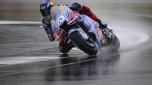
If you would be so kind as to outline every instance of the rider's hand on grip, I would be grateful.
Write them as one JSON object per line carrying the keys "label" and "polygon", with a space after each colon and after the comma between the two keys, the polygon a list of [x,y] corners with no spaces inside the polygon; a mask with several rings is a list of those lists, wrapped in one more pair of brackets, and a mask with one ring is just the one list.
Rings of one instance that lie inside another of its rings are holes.
{"label": "rider's hand on grip", "polygon": [[49,35],[49,40],[52,41],[54,41],[56,38],[56,34],[57,33],[53,32],[52,32],[50,37]]}
{"label": "rider's hand on grip", "polygon": [[49,36],[49,40],[52,41],[56,40],[55,39],[55,37],[53,36]]}

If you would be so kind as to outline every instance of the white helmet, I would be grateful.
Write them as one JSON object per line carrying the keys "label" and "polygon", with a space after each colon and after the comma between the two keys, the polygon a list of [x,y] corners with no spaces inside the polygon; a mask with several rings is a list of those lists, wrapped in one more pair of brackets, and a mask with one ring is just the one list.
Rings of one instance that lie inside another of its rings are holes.
{"label": "white helmet", "polygon": [[59,5],[61,6],[53,6],[50,11],[51,16],[55,21],[57,18],[57,16],[62,15],[65,17],[69,16],[68,15],[71,11],[69,8],[63,5]]}

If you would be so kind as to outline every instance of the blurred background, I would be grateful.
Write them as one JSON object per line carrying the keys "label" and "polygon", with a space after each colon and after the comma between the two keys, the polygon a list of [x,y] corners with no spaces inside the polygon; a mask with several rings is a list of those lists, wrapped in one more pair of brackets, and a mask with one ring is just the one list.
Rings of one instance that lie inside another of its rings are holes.
{"label": "blurred background", "polygon": [[[111,16],[114,14],[110,14],[109,12],[106,11],[113,11],[117,12],[118,11],[125,12],[129,11],[130,12],[137,13],[141,13],[147,15],[152,15],[152,0],[90,0],[90,2],[86,2],[89,0],[55,0],[56,4],[63,3],[69,5],[73,3],[74,2],[80,2],[82,4],[90,6],[93,10],[98,16],[106,19],[106,18]],[[33,21],[39,21],[41,20],[41,16],[39,10],[39,4],[43,1],[41,0],[0,0],[0,20],[18,20],[22,21],[26,20]],[[99,10],[94,10],[94,9],[98,9]]]}

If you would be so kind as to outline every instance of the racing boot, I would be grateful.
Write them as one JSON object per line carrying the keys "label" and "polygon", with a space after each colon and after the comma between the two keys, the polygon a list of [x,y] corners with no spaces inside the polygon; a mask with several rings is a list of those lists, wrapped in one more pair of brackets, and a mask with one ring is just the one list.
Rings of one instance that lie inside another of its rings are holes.
{"label": "racing boot", "polygon": [[109,44],[112,40],[113,31],[112,30],[108,28],[104,28],[103,31],[104,36],[105,36],[107,41],[108,41]]}
{"label": "racing boot", "polygon": [[113,31],[111,29],[107,28],[107,24],[100,23],[99,26],[99,27],[102,31],[102,32],[106,39],[107,43],[107,45],[111,42],[112,38],[112,35]]}
{"label": "racing boot", "polygon": [[101,23],[103,22],[99,19],[97,19],[96,22],[98,22],[99,26],[100,30],[101,29],[104,36],[107,36],[107,32],[108,34],[106,27],[107,29],[107,24]]}
{"label": "racing boot", "polygon": [[95,20],[98,22],[99,26],[99,27],[102,31],[103,35],[105,36],[108,41],[111,40],[111,36],[113,32],[112,31],[111,29],[107,28],[107,24],[103,23],[100,19]]}

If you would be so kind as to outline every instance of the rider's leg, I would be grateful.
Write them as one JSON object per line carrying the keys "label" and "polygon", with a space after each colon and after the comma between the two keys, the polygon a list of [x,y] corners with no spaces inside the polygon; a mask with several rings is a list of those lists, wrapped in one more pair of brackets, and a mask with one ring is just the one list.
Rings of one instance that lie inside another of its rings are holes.
{"label": "rider's leg", "polygon": [[93,20],[87,16],[86,15],[82,15],[81,17],[82,21],[81,19],[81,24],[86,28],[82,30],[84,30],[86,32],[85,30],[86,29],[87,31],[87,35],[88,33],[89,37],[91,37],[92,40],[96,40],[97,34],[96,35],[97,32],[95,26],[96,28],[96,24],[98,27],[98,23]]}
{"label": "rider's leg", "polygon": [[[88,30],[88,32],[92,33],[90,32],[96,33],[95,30],[96,32],[95,25],[98,23],[96,22],[88,17],[88,16],[83,15],[82,17],[82,21],[80,22],[82,22],[85,27],[86,25],[86,29]],[[103,30],[102,28],[103,35],[105,35],[108,40],[111,40],[112,30],[108,29],[109,28],[104,28]]]}
{"label": "rider's leg", "polygon": [[106,39],[111,39],[111,35],[112,31],[111,29],[107,28],[107,25],[102,23],[103,22],[99,19],[95,20],[99,23],[99,28],[102,30],[103,34],[108,38]]}

